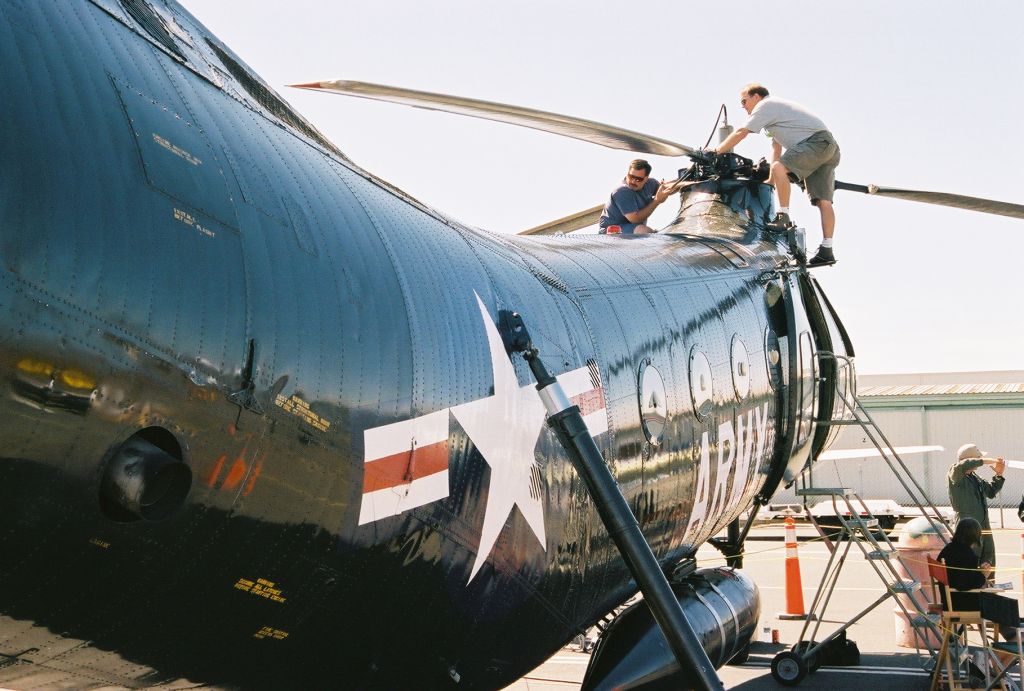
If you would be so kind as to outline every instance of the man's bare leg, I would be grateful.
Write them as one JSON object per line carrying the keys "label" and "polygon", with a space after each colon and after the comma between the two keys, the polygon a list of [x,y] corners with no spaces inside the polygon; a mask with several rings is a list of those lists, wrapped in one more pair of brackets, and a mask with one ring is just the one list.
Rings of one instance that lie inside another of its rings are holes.
{"label": "man's bare leg", "polygon": [[833,249],[833,237],[835,226],[835,216],[832,203],[824,200],[817,200],[814,202],[819,208],[823,237],[822,243],[815,255],[808,262],[808,266],[817,266],[833,264],[835,261],[835,257]]}
{"label": "man's bare leg", "polygon": [[818,200],[817,204],[819,208],[821,219],[822,232],[825,239],[830,239],[834,236],[835,222],[835,215],[833,206],[831,202],[823,200]]}
{"label": "man's bare leg", "polygon": [[777,161],[771,164],[770,175],[770,180],[776,190],[779,200],[779,206],[782,208],[789,208],[791,189],[791,184],[788,177],[789,171],[781,161]]}

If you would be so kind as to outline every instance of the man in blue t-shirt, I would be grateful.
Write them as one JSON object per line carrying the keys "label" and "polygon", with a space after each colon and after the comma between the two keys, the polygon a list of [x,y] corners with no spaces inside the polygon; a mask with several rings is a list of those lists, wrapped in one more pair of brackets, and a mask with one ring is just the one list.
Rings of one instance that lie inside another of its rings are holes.
{"label": "man in blue t-shirt", "polygon": [[650,178],[651,166],[646,160],[636,159],[631,162],[622,186],[613,191],[602,213],[599,223],[601,234],[612,233],[633,234],[652,233],[656,232],[644,224],[658,206],[666,200],[671,193],[671,184],[660,183]]}

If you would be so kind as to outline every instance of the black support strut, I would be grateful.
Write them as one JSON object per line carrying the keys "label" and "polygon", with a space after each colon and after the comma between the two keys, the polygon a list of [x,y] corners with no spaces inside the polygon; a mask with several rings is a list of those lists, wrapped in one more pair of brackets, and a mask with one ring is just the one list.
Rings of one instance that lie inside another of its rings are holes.
{"label": "black support strut", "polygon": [[548,373],[531,341],[519,314],[504,313],[506,342],[512,351],[522,353],[538,382],[537,388],[548,412],[548,422],[565,448],[576,470],[584,480],[601,518],[639,587],[645,600],[682,669],[692,673],[695,688],[705,691],[725,690],[723,685],[693,629],[689,623],[668,581],[590,433],[577,406],[571,405],[557,380]]}

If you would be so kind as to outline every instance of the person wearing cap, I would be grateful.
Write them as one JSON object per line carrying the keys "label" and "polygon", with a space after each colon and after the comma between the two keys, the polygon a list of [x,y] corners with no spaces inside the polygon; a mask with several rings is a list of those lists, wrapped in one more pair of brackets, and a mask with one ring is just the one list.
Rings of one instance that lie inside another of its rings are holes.
{"label": "person wearing cap", "polygon": [[[996,562],[994,543],[989,522],[987,500],[995,498],[1004,483],[1005,461],[1001,458],[990,458],[975,444],[969,443],[960,447],[957,460],[950,468],[947,475],[950,503],[956,514],[957,522],[966,517],[973,518],[979,522],[983,531],[979,554],[980,562],[994,567]],[[982,466],[991,466],[995,474],[991,481],[980,478],[975,471]]]}

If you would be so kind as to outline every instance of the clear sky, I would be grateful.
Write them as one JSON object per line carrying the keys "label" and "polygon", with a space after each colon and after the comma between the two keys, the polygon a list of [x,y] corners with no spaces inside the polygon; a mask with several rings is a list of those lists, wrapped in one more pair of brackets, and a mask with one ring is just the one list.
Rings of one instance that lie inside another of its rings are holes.
{"label": "clear sky", "polygon": [[[186,0],[182,3],[353,160],[427,203],[472,225],[509,234],[602,202],[621,178],[631,154],[530,130],[399,106],[285,88],[285,84],[344,78],[504,102],[597,120],[700,147],[708,140],[719,104],[725,102],[733,125],[744,123],[737,92],[746,82],[761,81],[776,95],[801,102],[827,122],[843,149],[837,177],[846,182],[953,192],[1024,203],[1024,141],[1018,123],[1024,108],[1023,3],[1018,0],[979,3],[866,1],[854,3],[809,2],[655,3],[455,0],[332,3],[310,0]],[[861,373],[1024,369],[1024,313],[1021,304],[1024,221],[837,191],[836,266],[815,271],[852,335]],[[817,211],[800,197],[791,206],[795,222],[806,227],[811,251],[821,239]],[[771,152],[768,138],[750,135],[736,150],[754,160]],[[650,157],[656,177],[672,178],[689,160]],[[675,213],[671,203],[660,208],[652,224],[665,225]]]}

